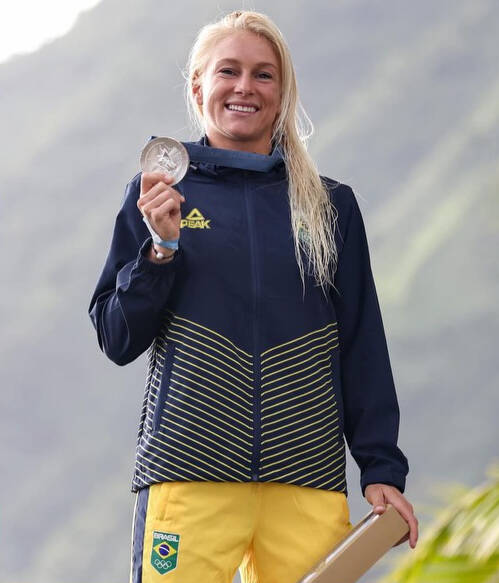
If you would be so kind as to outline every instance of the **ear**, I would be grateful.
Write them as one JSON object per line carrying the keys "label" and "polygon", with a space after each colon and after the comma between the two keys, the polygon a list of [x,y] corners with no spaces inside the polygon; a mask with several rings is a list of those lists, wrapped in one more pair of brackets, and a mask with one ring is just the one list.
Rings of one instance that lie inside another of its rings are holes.
{"label": "ear", "polygon": [[193,83],[192,86],[192,92],[195,97],[196,101],[198,105],[202,105],[203,103],[202,90],[200,83]]}

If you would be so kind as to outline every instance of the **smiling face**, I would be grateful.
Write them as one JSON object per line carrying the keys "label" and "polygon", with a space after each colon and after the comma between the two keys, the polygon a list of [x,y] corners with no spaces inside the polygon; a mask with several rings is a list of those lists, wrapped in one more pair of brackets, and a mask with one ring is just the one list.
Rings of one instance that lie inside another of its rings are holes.
{"label": "smiling face", "polygon": [[192,89],[197,103],[201,106],[206,134],[212,147],[249,151],[269,155],[271,148],[272,127],[280,111],[281,89],[279,61],[269,41],[251,32],[245,31],[236,31],[218,42],[212,51],[199,85],[194,84]]}

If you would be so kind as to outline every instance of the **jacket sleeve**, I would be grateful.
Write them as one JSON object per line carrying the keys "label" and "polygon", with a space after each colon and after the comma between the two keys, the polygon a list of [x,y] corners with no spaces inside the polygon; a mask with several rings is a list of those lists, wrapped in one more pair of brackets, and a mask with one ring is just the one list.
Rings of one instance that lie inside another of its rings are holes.
{"label": "jacket sleeve", "polygon": [[145,258],[152,240],[136,203],[140,193],[140,173],[127,185],[122,206],[116,218],[110,249],[106,261],[89,306],[89,315],[97,333],[98,342],[101,349],[112,361],[119,365],[124,365],[134,360],[148,348],[161,328],[162,315],[175,278],[175,274],[182,261],[182,250],[180,246],[172,260],[164,264],[156,264]]}
{"label": "jacket sleeve", "polygon": [[399,423],[399,408],[392,373],[379,303],[371,268],[367,237],[361,212],[352,189],[347,187],[350,210],[334,283],[337,291],[333,291],[339,332],[341,383],[344,411],[344,431],[348,446],[361,471],[360,483],[363,496],[367,485],[374,483],[388,484],[397,487],[403,494],[405,487],[405,479],[409,469],[407,459],[397,446]]}

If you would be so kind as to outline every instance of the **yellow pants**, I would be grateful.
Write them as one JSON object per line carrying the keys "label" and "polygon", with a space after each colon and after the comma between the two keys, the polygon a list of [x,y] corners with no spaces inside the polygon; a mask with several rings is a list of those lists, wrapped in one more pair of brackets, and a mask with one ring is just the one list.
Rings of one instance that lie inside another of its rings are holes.
{"label": "yellow pants", "polygon": [[239,567],[242,583],[295,583],[309,571],[351,528],[348,503],[344,493],[272,482],[263,483],[251,482],[246,483],[193,481],[189,482],[166,482],[155,484],[138,492],[134,513],[130,583],[231,583]]}

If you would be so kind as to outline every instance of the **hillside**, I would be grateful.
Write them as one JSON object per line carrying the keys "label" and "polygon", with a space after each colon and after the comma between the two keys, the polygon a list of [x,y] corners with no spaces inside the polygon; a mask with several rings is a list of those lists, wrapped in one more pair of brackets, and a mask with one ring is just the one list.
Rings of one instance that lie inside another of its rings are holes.
{"label": "hillside", "polygon": [[[224,1],[165,3],[154,0],[106,0],[80,17],[71,33],[31,55],[18,57],[0,66],[0,125],[4,136],[0,168],[2,274],[1,299],[1,469],[4,487],[0,560],[2,581],[53,583],[118,583],[127,579],[133,499],[130,488],[136,433],[144,381],[144,358],[121,369],[101,355],[86,310],[103,263],[126,182],[138,171],[138,154],[151,134],[191,139],[185,112],[181,71],[198,27],[237,5]],[[499,5],[493,0],[400,3],[395,0],[339,0],[333,3],[276,0],[252,5],[274,18],[288,40],[295,60],[302,101],[317,130],[310,147],[322,173],[353,186],[364,216],[401,410],[400,446],[411,464],[406,496],[417,508],[432,502],[432,484],[444,481],[480,482],[488,462],[497,452],[498,369],[494,341],[499,331],[497,250],[499,242],[499,74],[496,39],[499,35]],[[353,522],[370,510],[360,494],[357,467],[349,457],[349,501]]]}

